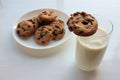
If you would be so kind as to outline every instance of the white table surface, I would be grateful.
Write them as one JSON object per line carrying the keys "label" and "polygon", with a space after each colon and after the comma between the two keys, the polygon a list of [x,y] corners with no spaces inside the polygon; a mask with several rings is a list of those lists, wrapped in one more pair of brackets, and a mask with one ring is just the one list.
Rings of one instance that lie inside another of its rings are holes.
{"label": "white table surface", "polygon": [[[65,1],[59,0],[0,0],[0,80],[120,80],[120,39],[120,9],[120,1],[118,0],[63,0]],[[35,9],[39,9],[41,8],[51,8],[58,9],[65,12],[65,13],[69,15],[71,13],[77,11],[86,11],[90,13],[93,13],[102,15],[108,17],[112,22],[114,26],[114,30],[111,36],[110,42],[105,55],[99,67],[96,71],[89,72],[85,72],[80,70],[76,68],[75,59],[75,44],[76,42],[75,35],[71,35],[73,36],[64,44],[58,47],[58,51],[56,51],[52,52],[57,54],[45,57],[33,57],[29,55],[26,54],[19,49],[14,40],[12,36],[12,28],[14,24],[18,19],[21,16],[27,12]]]}

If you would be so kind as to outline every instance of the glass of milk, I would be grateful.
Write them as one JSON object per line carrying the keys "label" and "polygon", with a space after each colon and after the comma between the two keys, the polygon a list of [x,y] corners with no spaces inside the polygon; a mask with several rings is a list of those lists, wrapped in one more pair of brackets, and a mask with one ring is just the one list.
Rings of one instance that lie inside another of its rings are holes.
{"label": "glass of milk", "polygon": [[113,29],[113,25],[112,24],[109,20],[104,17],[97,15],[92,15],[98,20],[98,24],[99,26],[97,31],[94,35],[87,37],[85,37],[77,36],[76,47],[76,63],[77,65],[81,70],[90,71],[97,69],[97,68],[99,65],[105,53],[109,40],[111,34]]}

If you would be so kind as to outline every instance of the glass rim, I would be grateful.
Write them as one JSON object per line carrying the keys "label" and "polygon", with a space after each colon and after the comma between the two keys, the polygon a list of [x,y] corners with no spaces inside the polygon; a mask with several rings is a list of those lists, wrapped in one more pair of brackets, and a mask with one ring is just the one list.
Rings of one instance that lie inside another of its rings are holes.
{"label": "glass rim", "polygon": [[[112,23],[108,18],[104,17],[102,18],[106,19],[110,24],[111,30],[109,32],[108,31],[106,35],[98,35],[95,37],[102,37],[111,35],[111,34],[113,31],[113,24]],[[99,29],[99,26],[98,27]]]}

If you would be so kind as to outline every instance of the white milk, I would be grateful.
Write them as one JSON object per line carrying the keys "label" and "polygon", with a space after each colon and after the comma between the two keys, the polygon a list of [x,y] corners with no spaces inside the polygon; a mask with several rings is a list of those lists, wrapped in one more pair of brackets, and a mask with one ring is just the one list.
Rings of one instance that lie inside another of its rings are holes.
{"label": "white milk", "polygon": [[95,70],[98,66],[102,59],[106,49],[108,42],[108,37],[107,32],[106,32],[102,29],[99,28],[96,33],[92,36],[88,37],[79,37],[78,35],[77,40],[76,46],[77,44],[76,49],[76,59],[77,65],[80,69],[88,71]]}

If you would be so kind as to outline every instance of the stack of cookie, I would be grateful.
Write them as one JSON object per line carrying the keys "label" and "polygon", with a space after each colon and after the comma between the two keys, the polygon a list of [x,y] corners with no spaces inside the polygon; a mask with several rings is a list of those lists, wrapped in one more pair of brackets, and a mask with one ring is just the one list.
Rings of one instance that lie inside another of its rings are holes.
{"label": "stack of cookie", "polygon": [[41,13],[36,17],[34,17],[31,19],[22,21],[19,23],[18,24],[16,30],[17,34],[21,37],[23,38],[27,38],[33,35],[34,35],[34,38],[35,42],[41,45],[45,45],[49,44],[52,40],[59,40],[63,38],[65,34],[64,22],[60,19],[58,18],[56,12],[52,10],[43,10],[39,12]]}

